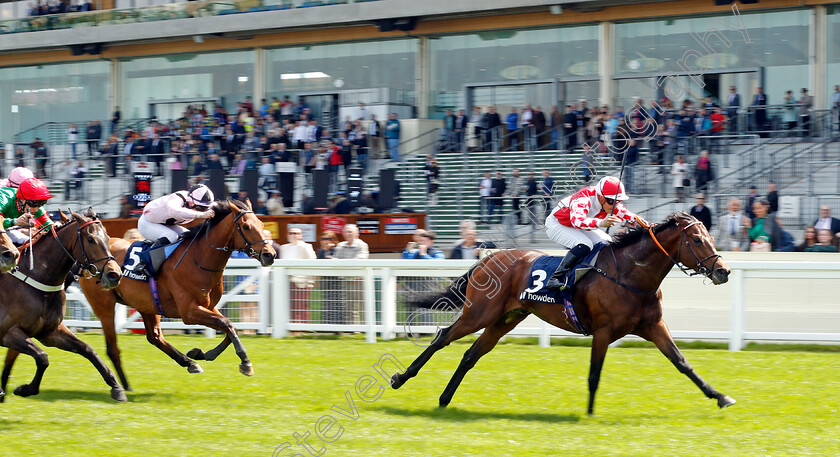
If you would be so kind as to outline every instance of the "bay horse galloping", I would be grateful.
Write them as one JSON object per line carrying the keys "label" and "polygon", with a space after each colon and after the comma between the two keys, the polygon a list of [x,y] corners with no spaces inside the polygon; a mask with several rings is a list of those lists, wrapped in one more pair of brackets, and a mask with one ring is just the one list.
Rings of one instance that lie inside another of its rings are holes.
{"label": "bay horse galloping", "polygon": [[[634,229],[618,237],[601,251],[592,271],[583,276],[575,286],[571,309],[567,314],[562,303],[544,303],[519,299],[522,291],[531,287],[530,266],[545,253],[529,250],[501,251],[484,258],[468,272],[454,282],[436,304],[464,306],[462,313],[452,325],[440,330],[432,342],[404,373],[397,373],[392,376],[392,387],[396,389],[415,376],[434,353],[454,341],[482,329],[483,333],[467,351],[439,400],[441,407],[448,405],[464,376],[484,354],[492,350],[500,338],[509,332],[530,313],[567,332],[593,334],[590,365],[588,414],[593,414],[595,397],[604,360],[609,344],[628,334],[634,334],[652,342],[677,368],[694,382],[708,398],[716,399],[720,408],[734,404],[736,400],[715,390],[696,373],[677,348],[662,317],[662,295],[659,286],[676,263],[684,272],[690,269],[711,279],[715,285],[727,282],[730,270],[714,248],[713,239],[700,221],[686,213],[674,213],[663,223]],[[574,326],[576,314],[580,325]]]}
{"label": "bay horse galloping", "polygon": [[43,375],[49,364],[47,354],[32,342],[31,338],[35,338],[46,345],[82,355],[94,365],[111,389],[111,398],[122,402],[126,401],[126,394],[114,375],[90,346],[76,337],[63,323],[66,301],[64,282],[72,267],[76,265],[98,280],[100,289],[116,288],[121,276],[121,270],[108,249],[109,236],[90,208],[84,216],[74,212],[69,217],[61,213],[62,224],[42,236],[29,247],[22,250],[23,258],[34,254],[34,268],[29,268],[30,261],[20,262],[19,270],[12,273],[0,275],[0,343],[9,348],[0,381],[0,389],[5,389],[13,364],[19,353],[30,355],[36,362],[36,374],[30,383],[17,387],[13,393],[20,396],[29,396],[38,394]]}
{"label": "bay horse galloping", "polygon": [[[137,310],[142,316],[148,341],[168,355],[192,374],[204,371],[194,360],[213,360],[232,343],[241,360],[240,371],[247,376],[253,375],[253,367],[232,323],[215,308],[223,292],[222,273],[233,251],[240,250],[259,260],[262,267],[273,264],[275,253],[270,241],[263,238],[263,223],[254,215],[250,202],[230,201],[216,201],[212,206],[215,216],[194,227],[186,234],[181,243],[162,264],[156,277],[160,305],[155,304],[149,283],[123,277],[118,287],[109,291],[101,290],[95,278],[81,278],[79,283],[93,310],[102,323],[108,354],[124,387],[130,389],[121,364],[120,352],[117,346],[114,318],[115,304],[119,302]],[[204,325],[225,334],[224,340],[215,348],[206,353],[196,348],[184,355],[165,340],[160,325],[161,317],[157,305],[166,317],[180,317],[185,323]],[[121,265],[131,244],[122,238],[111,238],[110,248]],[[258,245],[258,252],[253,245]]]}

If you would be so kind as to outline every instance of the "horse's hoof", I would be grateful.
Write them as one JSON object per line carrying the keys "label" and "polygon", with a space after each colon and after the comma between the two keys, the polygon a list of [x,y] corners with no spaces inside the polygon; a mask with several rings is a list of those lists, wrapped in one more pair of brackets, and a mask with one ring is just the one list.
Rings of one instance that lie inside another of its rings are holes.
{"label": "horse's hoof", "polygon": [[193,348],[193,349],[189,351],[186,355],[190,358],[194,360],[206,360],[205,355],[205,354],[201,349],[197,348]]}
{"label": "horse's hoof", "polygon": [[31,387],[28,383],[17,387],[14,391],[14,394],[18,396],[25,397],[39,394],[39,389]]}
{"label": "horse's hoof", "polygon": [[404,382],[400,380],[399,375],[399,373],[395,373],[391,378],[391,387],[396,390],[400,388],[404,383]]}
{"label": "horse's hoof", "polygon": [[249,376],[253,376],[254,374],[254,370],[252,365],[249,361],[249,363],[243,363],[239,365],[240,372],[244,375]]}
{"label": "horse's hoof", "polygon": [[724,408],[735,404],[736,400],[731,397],[727,395],[724,395],[718,399],[718,404],[719,408]]}
{"label": "horse's hoof", "polygon": [[196,363],[193,363],[188,366],[188,372],[191,373],[203,373],[203,369],[200,365]]}
{"label": "horse's hoof", "polygon": [[127,397],[125,391],[120,387],[116,387],[118,388],[112,388],[111,391],[111,398],[116,401],[119,402],[125,402],[127,401]]}

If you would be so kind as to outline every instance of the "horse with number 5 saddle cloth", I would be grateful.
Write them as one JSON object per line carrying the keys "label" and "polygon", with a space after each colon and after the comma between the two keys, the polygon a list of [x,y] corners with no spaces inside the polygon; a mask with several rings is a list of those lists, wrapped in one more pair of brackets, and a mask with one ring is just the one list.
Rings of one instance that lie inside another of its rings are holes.
{"label": "horse with number 5 saddle cloth", "polygon": [[[102,323],[108,354],[124,388],[130,390],[122,365],[116,339],[115,316],[115,304],[119,302],[137,310],[143,319],[147,340],[191,373],[202,373],[202,369],[196,360],[214,360],[232,343],[240,360],[239,371],[248,376],[254,375],[253,366],[232,322],[215,308],[223,294],[222,273],[233,251],[241,251],[258,260],[262,266],[272,265],[275,255],[271,240],[264,239],[262,222],[255,215],[249,201],[228,200],[214,202],[211,207],[215,214],[212,218],[195,222],[179,242],[146,252],[142,245],[132,244],[121,238],[110,238],[111,250],[118,261],[130,270],[142,261],[152,270],[152,277],[139,272],[127,273],[115,289],[108,291],[101,290],[93,279],[81,278],[79,283],[93,310]],[[166,341],[160,326],[161,317],[181,318],[184,323],[204,325],[226,335],[219,345],[207,352],[194,348],[185,355]]]}
{"label": "horse with number 5 saddle cloth", "polygon": [[[132,243],[129,247],[123,265],[123,276],[134,280],[148,282],[153,279],[164,261],[174,252],[181,242],[181,239],[169,245],[155,246],[152,250],[153,242],[149,240],[140,240]],[[146,265],[145,269],[137,268],[142,265]]]}
{"label": "horse with number 5 saddle cloth", "polygon": [[438,309],[461,307],[461,312],[452,325],[439,330],[427,348],[405,371],[392,375],[391,384],[395,390],[415,376],[434,353],[458,339],[484,329],[483,333],[466,352],[439,400],[440,406],[447,407],[466,374],[482,356],[494,348],[497,342],[530,314],[569,332],[592,335],[589,381],[588,413],[592,414],[603,363],[609,344],[630,333],[653,342],[667,358],[721,408],[734,404],[735,400],[713,388],[697,374],[678,349],[662,316],[662,295],[659,286],[676,264],[686,274],[706,276],[715,284],[727,283],[730,270],[715,249],[712,238],[701,221],[684,212],[671,214],[663,223],[648,225],[639,218],[639,227],[619,236],[601,249],[597,258],[586,259],[580,265],[591,270],[581,275],[567,297],[541,294],[543,283],[559,260],[531,250],[501,250],[483,258],[465,274],[453,282],[443,295],[426,299],[434,303],[414,304],[422,307]]}

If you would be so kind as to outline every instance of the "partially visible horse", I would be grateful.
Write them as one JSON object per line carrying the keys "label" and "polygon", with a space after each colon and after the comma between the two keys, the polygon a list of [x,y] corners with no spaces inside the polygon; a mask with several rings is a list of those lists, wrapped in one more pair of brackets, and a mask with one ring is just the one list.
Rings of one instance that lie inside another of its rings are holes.
{"label": "partially visible horse", "polygon": [[29,355],[36,360],[36,373],[32,381],[15,389],[14,394],[21,396],[29,396],[38,394],[43,375],[49,364],[47,354],[30,340],[34,337],[45,345],[80,354],[89,360],[97,369],[105,381],[111,388],[111,397],[118,401],[126,401],[126,395],[116,378],[90,346],[76,337],[63,323],[66,301],[64,282],[72,267],[76,265],[93,277],[97,278],[100,288],[109,289],[116,287],[120,280],[121,270],[108,248],[108,235],[93,210],[89,209],[85,216],[71,211],[71,218],[61,213],[62,225],[53,229],[22,251],[24,257],[34,253],[34,268],[30,269],[28,261],[22,262],[17,272],[0,275],[0,343],[9,348],[0,381],[0,390],[5,389],[14,362],[19,352]]}
{"label": "partially visible horse", "polygon": [[15,246],[13,242],[5,230],[2,229],[5,218],[0,214],[0,273],[5,273],[13,269],[17,264],[20,254],[19,250]]}
{"label": "partially visible horse", "polygon": [[[595,397],[604,360],[609,344],[628,334],[633,334],[653,342],[668,359],[697,385],[708,398],[716,399],[720,408],[734,404],[736,400],[715,390],[698,375],[677,348],[662,317],[662,294],[658,287],[676,263],[685,271],[689,268],[719,284],[727,282],[730,271],[714,247],[712,238],[701,222],[686,213],[674,213],[662,224],[634,229],[619,237],[601,251],[592,271],[583,276],[575,286],[572,310],[566,311],[562,303],[555,304],[521,300],[520,293],[532,287],[531,266],[543,253],[536,251],[501,251],[484,258],[466,274],[455,280],[443,296],[430,299],[436,304],[424,303],[424,307],[439,307],[440,303],[459,306],[464,305],[462,313],[451,326],[441,329],[432,342],[404,373],[397,373],[392,376],[392,387],[396,389],[415,376],[434,353],[456,340],[482,329],[483,333],[467,351],[439,400],[440,407],[448,405],[465,375],[483,355],[492,350],[500,338],[509,332],[530,313],[555,326],[574,333],[593,334],[590,363],[588,413],[593,415]],[[580,322],[574,326],[575,314]]]}
{"label": "partially visible horse", "polygon": [[[196,348],[184,355],[167,342],[160,327],[161,316],[153,299],[149,283],[123,277],[118,287],[112,290],[101,290],[95,278],[81,278],[79,283],[93,310],[102,323],[109,357],[112,361],[122,384],[127,390],[131,390],[121,365],[120,352],[117,346],[114,318],[115,304],[119,302],[137,310],[142,315],[148,341],[157,347],[190,372],[199,373],[204,370],[193,360],[213,360],[232,343],[241,360],[240,371],[247,376],[253,375],[253,367],[232,323],[215,308],[223,292],[222,273],[232,253],[237,250],[246,252],[263,266],[271,265],[276,257],[270,241],[263,238],[263,223],[254,215],[250,202],[230,201],[216,201],[211,207],[216,215],[188,232],[181,243],[162,264],[156,276],[160,307],[166,317],[181,318],[186,324],[200,324],[226,334],[224,340],[215,348],[206,353]],[[110,248],[121,265],[131,244],[122,238],[110,238]]]}

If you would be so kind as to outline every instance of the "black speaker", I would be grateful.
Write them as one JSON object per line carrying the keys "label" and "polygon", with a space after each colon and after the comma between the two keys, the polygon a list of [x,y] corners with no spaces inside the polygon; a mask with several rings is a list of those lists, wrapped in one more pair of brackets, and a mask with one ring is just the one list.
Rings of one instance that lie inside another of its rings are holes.
{"label": "black speaker", "polygon": [[359,206],[359,202],[363,188],[363,170],[358,168],[348,169],[347,181],[348,193],[348,197],[353,207]]}
{"label": "black speaker", "polygon": [[383,211],[396,206],[395,199],[396,188],[395,181],[395,169],[380,169],[379,186],[380,188],[378,200],[379,206]]}
{"label": "black speaker", "polygon": [[327,204],[329,185],[329,172],[326,170],[314,170],[312,171],[314,186],[313,202],[315,207],[328,207],[328,202]]}
{"label": "black speaker", "polygon": [[282,196],[284,207],[289,208],[294,207],[294,195],[295,173],[278,173],[278,189]]}
{"label": "black speaker", "polygon": [[217,200],[221,200],[225,198],[225,175],[224,170],[220,169],[209,169],[209,184],[208,186],[214,195]]}
{"label": "black speaker", "polygon": [[188,182],[188,170],[184,169],[179,170],[171,170],[172,175],[171,186],[171,192],[173,193],[181,190],[185,190],[189,187]]}
{"label": "black speaker", "polygon": [[257,201],[260,196],[258,192],[258,183],[259,177],[257,169],[245,169],[240,179],[239,191],[247,191],[247,197],[251,202],[255,208]]}

